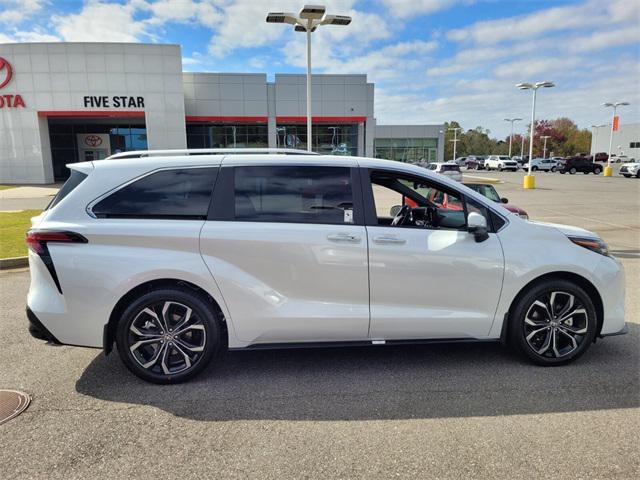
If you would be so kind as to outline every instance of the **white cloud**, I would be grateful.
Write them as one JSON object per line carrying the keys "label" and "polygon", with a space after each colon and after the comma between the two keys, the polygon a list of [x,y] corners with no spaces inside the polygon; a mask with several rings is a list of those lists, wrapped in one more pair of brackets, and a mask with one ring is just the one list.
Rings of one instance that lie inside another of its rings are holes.
{"label": "white cloud", "polygon": [[[299,0],[286,0],[262,3],[257,7],[255,0],[235,0],[225,6],[221,22],[209,44],[209,54],[219,58],[229,55],[234,49],[259,47],[280,42],[284,38],[288,38],[287,48],[294,48],[295,42],[304,40],[304,34],[293,32],[293,26],[286,24],[267,24],[265,20],[268,11],[287,11],[298,12],[302,5]],[[354,50],[354,46],[361,49],[373,39],[387,38],[391,34],[386,21],[379,15],[351,9],[356,0],[330,0],[323,2],[329,14],[351,15],[354,19],[348,27],[334,26],[322,26],[313,36],[313,42],[325,49],[332,49],[329,41],[324,41],[327,37],[335,43],[342,42],[339,47],[346,50]],[[346,41],[347,38],[353,39],[353,45]]]}
{"label": "white cloud", "polygon": [[596,32],[590,35],[568,41],[567,44],[567,50],[571,52],[584,52],[601,50],[615,46],[640,43],[640,28],[637,24],[623,28]]}
{"label": "white cloud", "polygon": [[461,3],[468,4],[474,3],[473,0],[381,0],[392,16],[403,18],[411,17],[433,13],[451,8],[457,4]]}
{"label": "white cloud", "polygon": [[160,0],[152,2],[140,2],[138,6],[141,10],[145,10],[149,12],[152,17],[146,22],[151,25],[161,25],[168,22],[189,23],[197,23],[209,27],[213,27],[219,24],[224,17],[220,8],[225,3],[221,1],[215,2],[211,1],[189,0]]}
{"label": "white cloud", "polygon": [[125,4],[105,3],[93,0],[86,3],[78,14],[64,15],[54,15],[51,20],[58,34],[66,41],[101,42],[137,42],[147,34],[145,24],[134,19],[135,7],[132,3]]}
{"label": "white cloud", "polygon": [[0,43],[8,43],[31,42],[55,42],[60,41],[59,37],[37,30],[32,31],[15,31],[10,34],[6,34],[0,33]]}
{"label": "white cloud", "polygon": [[42,9],[45,0],[0,0],[0,23],[17,24],[25,20]]}
{"label": "white cloud", "polygon": [[477,22],[468,27],[453,30],[448,33],[449,39],[456,41],[471,41],[482,44],[494,44],[505,41],[519,41],[551,32],[595,26],[603,23],[606,19],[601,8],[597,8],[595,2],[585,4],[550,8],[522,16],[505,18],[494,20]]}
{"label": "white cloud", "polygon": [[547,76],[556,77],[583,64],[582,59],[577,57],[536,57],[534,58],[527,58],[507,63],[502,63],[495,68],[495,73],[497,77],[506,78],[511,78],[515,80],[531,78],[535,76]]}

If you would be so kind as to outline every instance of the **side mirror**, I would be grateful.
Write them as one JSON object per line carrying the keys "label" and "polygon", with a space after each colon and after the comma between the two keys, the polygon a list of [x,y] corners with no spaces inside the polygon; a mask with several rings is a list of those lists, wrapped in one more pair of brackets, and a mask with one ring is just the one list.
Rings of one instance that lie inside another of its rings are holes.
{"label": "side mirror", "polygon": [[391,217],[395,217],[398,213],[402,207],[402,205],[395,205],[391,207],[390,211],[390,215]]}
{"label": "side mirror", "polygon": [[500,199],[501,203],[506,204],[508,203],[508,199],[504,197],[503,197]]}
{"label": "side mirror", "polygon": [[487,227],[487,221],[485,217],[480,214],[476,212],[469,212],[467,220],[468,232],[474,235],[475,241],[479,243],[484,241],[489,238]]}

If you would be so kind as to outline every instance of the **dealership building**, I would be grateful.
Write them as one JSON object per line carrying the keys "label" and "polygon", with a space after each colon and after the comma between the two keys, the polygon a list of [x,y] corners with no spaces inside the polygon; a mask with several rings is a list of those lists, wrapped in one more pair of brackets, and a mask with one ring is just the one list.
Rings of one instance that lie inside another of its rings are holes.
{"label": "dealership building", "polygon": [[[640,123],[627,123],[621,122],[618,127],[618,130],[613,132],[613,137],[611,141],[611,151],[612,155],[625,155],[630,158],[640,159]],[[611,123],[607,125],[596,126],[592,130],[591,152],[608,152],[610,142],[611,130]]]}
{"label": "dealership building", "polygon": [[[144,149],[223,148],[306,148],[306,76],[296,74],[276,74],[273,81],[267,81],[267,74],[203,73],[183,72],[180,45],[107,43],[20,43],[0,45],[0,183],[48,183],[65,179],[68,174],[67,163],[100,159],[117,152]],[[364,75],[312,75],[313,124],[311,140],[313,151],[327,154],[373,156],[403,161],[442,161],[444,150],[443,125],[377,125],[374,110],[374,86]]]}

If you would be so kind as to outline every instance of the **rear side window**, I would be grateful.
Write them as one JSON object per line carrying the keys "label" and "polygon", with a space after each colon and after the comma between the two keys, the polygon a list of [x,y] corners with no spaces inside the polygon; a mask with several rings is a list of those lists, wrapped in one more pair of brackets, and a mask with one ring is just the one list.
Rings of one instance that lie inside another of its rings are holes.
{"label": "rear side window", "polygon": [[63,199],[68,195],[81,183],[87,178],[87,175],[81,172],[75,170],[71,170],[70,176],[62,187],[57,194],[49,204],[46,209],[47,210],[55,206]]}
{"label": "rear side window", "polygon": [[234,201],[235,219],[241,221],[335,224],[350,224],[354,222],[352,185],[350,168],[344,167],[302,166],[257,166],[255,167],[236,167],[234,174]]}
{"label": "rear side window", "polygon": [[442,165],[441,171],[445,172],[446,171],[455,171],[459,172],[460,171],[460,167],[457,165]]}
{"label": "rear side window", "polygon": [[156,218],[179,219],[205,219],[208,211],[213,186],[218,168],[191,168],[185,169],[163,170],[146,176],[122,188],[96,204],[92,209],[93,213],[99,218]]}

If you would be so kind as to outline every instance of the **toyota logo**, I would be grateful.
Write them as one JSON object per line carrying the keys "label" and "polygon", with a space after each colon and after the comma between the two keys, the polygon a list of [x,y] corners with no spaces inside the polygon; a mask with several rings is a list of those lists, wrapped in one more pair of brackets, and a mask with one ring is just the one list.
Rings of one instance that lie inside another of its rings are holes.
{"label": "toyota logo", "polygon": [[87,135],[84,139],[84,143],[89,146],[92,147],[96,147],[101,145],[103,141],[101,137],[97,135]]}
{"label": "toyota logo", "polygon": [[7,85],[11,81],[13,73],[11,64],[7,60],[0,56],[0,89]]}

